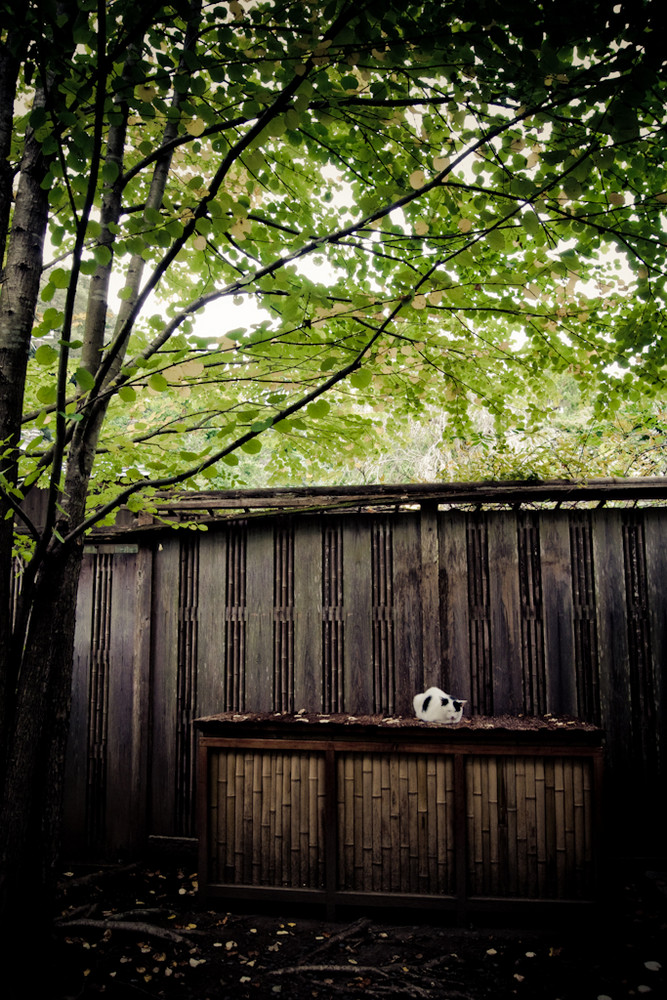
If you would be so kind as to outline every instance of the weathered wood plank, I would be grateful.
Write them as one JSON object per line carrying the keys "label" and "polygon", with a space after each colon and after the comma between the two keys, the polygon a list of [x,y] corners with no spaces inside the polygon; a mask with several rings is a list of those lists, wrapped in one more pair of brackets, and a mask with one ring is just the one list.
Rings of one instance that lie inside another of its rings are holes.
{"label": "weathered wood plank", "polygon": [[423,619],[421,574],[422,558],[420,523],[416,515],[396,522],[393,531],[394,568],[394,598],[396,614],[395,627],[395,655],[396,659],[394,709],[398,714],[409,715],[413,713],[413,696],[422,689],[423,672],[439,669],[439,659],[435,664],[424,657],[422,642],[423,629],[439,629],[438,621]]}
{"label": "weathered wood plank", "polygon": [[665,604],[665,582],[667,578],[667,545],[665,541],[665,514],[658,509],[644,512],[647,577],[651,630],[651,645],[655,702],[655,734],[660,778],[664,778],[667,771],[665,756],[667,752],[667,711],[665,705],[667,697],[667,679],[664,666],[667,661],[667,610]]}
{"label": "weathered wood plank", "polygon": [[274,537],[272,528],[261,526],[247,535],[247,623],[245,689],[246,693],[245,707],[247,711],[266,712],[275,710],[274,693],[274,598],[273,590],[274,580]]}
{"label": "weathered wood plank", "polygon": [[439,570],[441,621],[441,651],[442,659],[439,670],[433,673],[425,672],[423,690],[433,685],[441,687],[455,697],[465,699],[469,702],[466,709],[467,714],[479,707],[474,703],[471,685],[467,548],[465,515],[458,511],[439,515]]}
{"label": "weathered wood plank", "polygon": [[150,763],[151,781],[151,834],[173,836],[175,819],[176,725],[178,651],[178,589],[180,549],[179,539],[169,538],[164,541],[156,554],[154,563],[152,681],[153,752]]}
{"label": "weathered wood plank", "polygon": [[524,710],[522,679],[520,612],[516,515],[507,513],[488,514],[489,537],[488,541],[489,559],[489,596],[491,611],[491,634],[493,681],[493,713],[516,715]]}
{"label": "weathered wood plank", "polygon": [[595,588],[597,599],[597,630],[599,646],[601,722],[607,733],[607,773],[616,788],[623,788],[625,807],[621,814],[615,817],[614,826],[609,832],[609,844],[612,849],[619,849],[627,837],[632,825],[637,803],[633,802],[634,772],[638,765],[628,750],[632,745],[628,649],[622,516],[620,511],[606,511],[604,516],[595,518],[592,525],[595,578]]}
{"label": "weathered wood plank", "polygon": [[[132,724],[137,711],[135,681],[135,675],[142,667],[135,657],[135,647],[137,627],[136,555],[121,554],[112,557],[112,604],[109,610],[111,643],[109,654],[109,674],[115,681],[108,686],[106,841],[111,850],[121,851],[129,845],[137,846],[138,831],[133,828],[137,815],[146,812],[140,797],[140,789],[146,789],[145,783],[134,784],[138,776],[135,761],[135,753],[139,748],[134,739],[136,727]],[[140,808],[136,810],[127,809],[128,788],[134,789]]]}
{"label": "weathered wood plank", "polygon": [[74,648],[70,729],[67,747],[66,767],[67,779],[64,784],[63,814],[64,818],[64,852],[73,858],[86,857],[87,851],[86,815],[86,798],[88,763],[88,717],[90,697],[89,673],[90,659],[91,627],[93,610],[93,586],[94,558],[91,553],[83,556],[78,593]]}
{"label": "weathered wood plank", "polygon": [[544,625],[545,663],[547,682],[547,710],[554,714],[577,715],[577,691],[574,658],[573,606],[572,595],[572,576],[569,516],[564,512],[551,512],[540,517],[540,538]]}
{"label": "weathered wood plank", "polygon": [[319,521],[309,521],[295,530],[294,571],[295,633],[294,638],[294,710],[305,708],[307,712],[318,712],[323,710],[322,619],[322,527]]}
{"label": "weathered wood plank", "polygon": [[[665,514],[663,510],[653,509],[644,512],[644,531],[651,652],[651,682],[654,695],[649,717],[645,721],[654,745],[652,764],[646,776],[647,787],[664,788],[667,780],[667,678],[665,674],[665,664],[667,660],[667,610],[665,600],[665,582],[667,578],[667,545],[665,541]],[[650,831],[649,836],[643,835],[644,849],[658,857],[667,838],[667,829],[660,795],[648,795],[645,802],[645,831]]]}
{"label": "weathered wood plank", "polygon": [[371,563],[371,544],[370,527],[367,522],[351,522],[345,521],[343,525],[343,547],[344,569],[343,590],[344,600],[344,702],[346,711],[352,714],[373,713],[372,663],[373,659],[372,634],[372,592],[369,568]]}
{"label": "weathered wood plank", "polygon": [[[437,672],[442,669],[441,615],[440,600],[440,564],[439,541],[439,520],[437,508],[422,507],[419,525],[421,556],[420,562],[422,641],[422,659],[424,671],[418,670],[417,675],[412,678],[416,691],[423,691],[427,685],[423,686],[425,673]],[[412,708],[409,704],[408,711]]]}
{"label": "weathered wood plank", "polygon": [[231,706],[226,705],[224,675],[224,636],[227,578],[227,539],[225,533],[213,534],[207,533],[200,538],[199,547],[198,653],[197,674],[197,695],[198,711],[202,716],[228,710]]}

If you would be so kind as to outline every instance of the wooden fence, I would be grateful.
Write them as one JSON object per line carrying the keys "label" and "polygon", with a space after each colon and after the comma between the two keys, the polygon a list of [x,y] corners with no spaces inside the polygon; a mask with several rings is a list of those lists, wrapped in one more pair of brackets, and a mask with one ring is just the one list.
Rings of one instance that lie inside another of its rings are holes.
{"label": "wooden fence", "polygon": [[149,837],[194,837],[195,717],[223,712],[339,712],[355,714],[412,715],[412,695],[433,683],[468,701],[465,713],[485,716],[563,714],[602,726],[606,733],[607,804],[614,853],[645,857],[663,854],[667,835],[661,807],[664,792],[665,721],[662,665],[666,659],[667,510],[661,507],[483,510],[442,509],[432,499],[410,508],[233,519],[211,524],[208,531],[157,531],[135,537],[121,532],[89,547],[80,584],[66,806],[67,846],[72,855],[116,856],[142,849]]}
{"label": "wooden fence", "polygon": [[597,898],[600,845],[601,737],[599,729],[545,723],[522,729],[516,719],[512,729],[463,726],[441,729],[400,721],[400,728],[377,717],[363,721],[334,716],[282,717],[278,720],[222,715],[199,720],[199,882],[202,893],[212,897],[294,901],[323,904],[332,916],[339,906],[413,907],[455,912],[461,922],[477,911],[535,909],[536,903],[587,904]]}

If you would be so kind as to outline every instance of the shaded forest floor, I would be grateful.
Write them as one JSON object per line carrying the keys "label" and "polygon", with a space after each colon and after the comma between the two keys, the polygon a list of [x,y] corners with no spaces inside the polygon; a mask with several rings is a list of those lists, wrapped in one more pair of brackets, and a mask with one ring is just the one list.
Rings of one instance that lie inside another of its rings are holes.
{"label": "shaded forest floor", "polygon": [[467,1000],[593,1000],[667,996],[667,881],[663,875],[646,875],[622,883],[594,919],[542,928],[468,928],[397,922],[401,915],[387,914],[386,922],[375,913],[333,922],[295,911],[266,914],[228,913],[197,896],[196,874],[186,868],[132,866],[62,874],[56,947],[66,973],[54,992],[54,1000],[70,998],[164,998],[168,1000],[274,1000],[282,995],[290,1000],[404,998]]}

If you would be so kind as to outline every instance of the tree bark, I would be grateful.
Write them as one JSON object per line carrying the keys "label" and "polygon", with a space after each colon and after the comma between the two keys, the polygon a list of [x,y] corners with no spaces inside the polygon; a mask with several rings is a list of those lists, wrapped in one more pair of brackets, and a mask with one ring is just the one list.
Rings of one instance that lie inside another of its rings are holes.
{"label": "tree bark", "polygon": [[35,583],[30,621],[18,681],[15,716],[5,778],[4,797],[0,813],[0,942],[14,962],[27,941],[32,952],[45,947],[50,938],[52,888],[60,836],[62,783],[71,695],[72,660],[76,611],[76,596],[83,551],[82,542],[47,554]]}
{"label": "tree bark", "polygon": [[[17,471],[16,448],[20,435],[26,374],[35,309],[39,293],[48,210],[48,194],[40,187],[46,171],[40,145],[29,130],[24,152],[3,282],[0,292],[0,481],[10,490],[16,484]],[[0,598],[0,694],[0,774],[6,754],[16,677],[16,661],[7,656],[12,647],[8,583],[11,573],[13,519],[9,515],[9,504],[0,496],[0,578],[5,581]]]}

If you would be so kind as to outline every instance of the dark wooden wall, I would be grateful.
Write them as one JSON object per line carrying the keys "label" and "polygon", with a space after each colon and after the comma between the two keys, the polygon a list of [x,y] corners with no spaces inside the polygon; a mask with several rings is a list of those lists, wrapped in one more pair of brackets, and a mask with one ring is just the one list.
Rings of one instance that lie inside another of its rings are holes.
{"label": "dark wooden wall", "polygon": [[480,715],[565,714],[602,725],[607,732],[606,797],[610,848],[616,855],[663,855],[667,836],[661,806],[665,791],[665,721],[662,665],[666,656],[667,508],[443,511],[425,503],[420,509],[390,513],[300,515],[227,522],[208,531],[166,531],[145,544],[92,546],[85,562],[80,588],[66,810],[67,843],[71,854],[128,855],[144,845],[148,836],[194,837],[194,752],[192,718],[226,711],[412,714],[413,694],[433,684],[469,701],[465,712]]}

